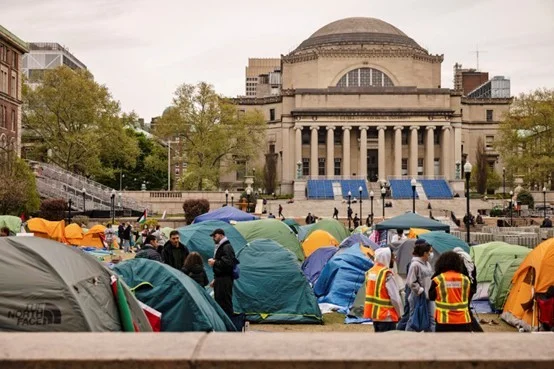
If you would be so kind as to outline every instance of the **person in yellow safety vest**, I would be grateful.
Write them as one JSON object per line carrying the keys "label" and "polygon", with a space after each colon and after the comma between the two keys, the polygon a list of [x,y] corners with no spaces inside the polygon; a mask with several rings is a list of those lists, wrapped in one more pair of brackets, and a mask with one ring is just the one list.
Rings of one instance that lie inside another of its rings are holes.
{"label": "person in yellow safety vest", "polygon": [[451,251],[441,254],[435,265],[435,275],[432,279],[429,295],[430,300],[435,300],[435,307],[436,332],[471,332],[471,319],[468,306],[470,290],[470,281],[468,277],[463,274],[463,260],[456,252]]}
{"label": "person in yellow safety vest", "polygon": [[384,332],[394,330],[401,314],[402,308],[401,299],[398,287],[393,276],[393,272],[390,267],[392,256],[391,249],[387,247],[376,249],[374,258],[375,264],[366,274],[366,296],[364,308],[364,318],[368,318],[372,319],[375,332]]}

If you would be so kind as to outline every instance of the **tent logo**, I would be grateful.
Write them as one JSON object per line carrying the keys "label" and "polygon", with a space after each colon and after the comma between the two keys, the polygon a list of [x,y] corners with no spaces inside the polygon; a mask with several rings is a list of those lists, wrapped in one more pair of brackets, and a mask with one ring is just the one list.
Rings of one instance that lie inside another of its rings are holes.
{"label": "tent logo", "polygon": [[29,304],[23,309],[8,311],[8,319],[15,319],[18,326],[34,326],[56,324],[61,324],[61,319],[62,315],[60,309],[55,305],[51,303],[41,303],[37,304]]}

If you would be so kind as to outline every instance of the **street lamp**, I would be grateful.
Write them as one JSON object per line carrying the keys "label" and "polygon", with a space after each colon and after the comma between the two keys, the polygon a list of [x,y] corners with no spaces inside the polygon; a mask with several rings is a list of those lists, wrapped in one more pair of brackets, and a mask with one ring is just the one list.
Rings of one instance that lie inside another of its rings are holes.
{"label": "street lamp", "polygon": [[510,222],[510,226],[513,227],[513,191],[510,191]]}
{"label": "street lamp", "polygon": [[352,195],[350,190],[348,193],[348,209],[347,213],[348,219],[348,228],[350,232],[351,226],[351,197]]}
{"label": "street lamp", "polygon": [[506,186],[505,182],[506,172],[506,168],[504,167],[502,168],[503,182],[503,204],[504,204],[506,192]]}
{"label": "street lamp", "polygon": [[83,204],[83,213],[87,212],[86,211],[86,188],[84,187],[82,188]]}
{"label": "street lamp", "polygon": [[111,203],[112,221],[112,226],[115,222],[115,201],[116,191],[114,188],[111,192]]}
{"label": "street lamp", "polygon": [[72,202],[72,198],[69,198],[68,205],[68,224],[72,223],[71,222],[71,214]]}
{"label": "street lamp", "polygon": [[467,160],[464,166],[464,170],[466,182],[466,228],[467,236],[466,240],[469,245],[470,241],[470,178],[472,169],[472,165]]}
{"label": "street lamp", "polygon": [[374,212],[373,207],[374,193],[372,190],[369,195],[370,195],[371,205],[371,226],[373,223]]}
{"label": "street lamp", "polygon": [[[362,195],[363,189],[360,185],[358,189],[359,193],[359,197],[360,211],[360,220],[363,219],[362,204]],[[361,221],[360,222],[361,224]]]}
{"label": "street lamp", "polygon": [[253,177],[253,181],[252,186],[253,188],[257,188],[255,186],[256,176],[255,178],[256,169],[254,168],[252,168]]}
{"label": "street lamp", "polygon": [[249,188],[246,189],[247,199],[247,212],[249,212],[251,191],[251,189]]}
{"label": "street lamp", "polygon": [[385,204],[386,192],[386,188],[384,185],[381,189],[382,205],[382,214],[383,222],[385,219]]}
{"label": "street lamp", "polygon": [[545,220],[546,218],[546,190],[547,192],[545,185],[542,190],[543,192],[543,199],[544,215]]}
{"label": "street lamp", "polygon": [[228,189],[226,190],[225,191],[225,196],[226,200],[225,204],[227,207],[228,203],[228,199],[229,193]]}
{"label": "street lamp", "polygon": [[234,196],[235,195],[231,194],[231,205],[233,208],[234,204]]}
{"label": "street lamp", "polygon": [[411,182],[413,206],[412,205],[413,211],[414,215],[415,213],[415,198],[416,186],[417,182],[416,182],[415,178],[412,178]]}

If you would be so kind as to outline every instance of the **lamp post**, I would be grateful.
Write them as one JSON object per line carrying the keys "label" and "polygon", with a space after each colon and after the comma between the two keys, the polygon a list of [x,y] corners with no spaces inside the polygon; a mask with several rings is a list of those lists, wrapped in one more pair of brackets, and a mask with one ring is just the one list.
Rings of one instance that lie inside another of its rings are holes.
{"label": "lamp post", "polygon": [[505,182],[506,172],[506,168],[504,167],[502,168],[503,182],[503,204],[504,204],[506,192],[506,186]]}
{"label": "lamp post", "polygon": [[123,174],[122,173],[122,169],[120,172],[120,186],[119,191],[122,191],[123,179],[124,177],[125,179],[125,175]]}
{"label": "lamp post", "polygon": [[350,232],[351,226],[351,214],[350,216],[351,210],[351,191],[349,191],[348,194],[348,209],[347,213],[348,219],[348,228]]}
{"label": "lamp post", "polygon": [[115,222],[115,201],[116,191],[114,188],[111,192],[111,204],[112,222],[112,226]]}
{"label": "lamp post", "polygon": [[374,193],[372,190],[369,195],[370,195],[371,205],[371,224],[373,224],[374,211],[373,208]]}
{"label": "lamp post", "polygon": [[467,160],[464,166],[464,170],[466,182],[466,230],[467,234],[466,237],[466,241],[469,245],[470,241],[470,178],[472,169],[472,165]]}
{"label": "lamp post", "polygon": [[[362,195],[363,189],[360,185],[358,189],[359,193],[359,197],[360,211],[360,220],[363,219],[362,205]],[[360,223],[362,223],[361,220]]]}
{"label": "lamp post", "polygon": [[72,198],[69,198],[68,205],[68,224],[72,223],[71,222],[71,217],[72,219],[71,215],[72,203]]}
{"label": "lamp post", "polygon": [[82,190],[83,202],[83,213],[87,212],[86,211],[86,190],[83,186]]}
{"label": "lamp post", "polygon": [[122,208],[122,194],[120,191],[118,194],[118,208],[121,212]]}
{"label": "lamp post", "polygon": [[232,193],[231,198],[231,205],[233,208],[234,204],[234,196]]}
{"label": "lamp post", "polygon": [[412,194],[412,199],[413,207],[412,205],[413,211],[414,215],[415,213],[415,200],[416,186],[417,182],[416,182],[415,178],[412,178],[411,182]]}
{"label": "lamp post", "polygon": [[225,204],[227,207],[228,203],[228,199],[229,193],[228,189],[226,190],[225,191],[225,197],[226,199]]}
{"label": "lamp post", "polygon": [[249,212],[250,200],[251,193],[251,189],[249,188],[246,189],[247,199],[247,212]]}
{"label": "lamp post", "polygon": [[385,204],[386,192],[386,188],[384,185],[381,189],[382,205],[382,212],[383,222],[385,219]]}
{"label": "lamp post", "polygon": [[547,190],[545,186],[544,186],[542,190],[543,192],[543,200],[544,214],[544,218],[546,218],[546,192]]}
{"label": "lamp post", "polygon": [[254,168],[252,168],[253,177],[253,181],[252,186],[253,188],[257,188],[255,186],[256,176],[255,178],[256,169]]}
{"label": "lamp post", "polygon": [[510,222],[510,226],[513,227],[513,191],[510,191]]}

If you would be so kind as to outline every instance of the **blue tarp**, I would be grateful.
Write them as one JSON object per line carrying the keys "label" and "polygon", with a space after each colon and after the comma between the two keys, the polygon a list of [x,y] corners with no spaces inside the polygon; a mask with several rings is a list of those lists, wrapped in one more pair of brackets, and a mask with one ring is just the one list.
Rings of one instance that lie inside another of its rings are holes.
{"label": "blue tarp", "polygon": [[323,269],[314,287],[314,292],[318,298],[318,303],[327,303],[339,306],[347,311],[353,304],[357,294],[365,279],[365,273],[372,267],[373,263],[360,249],[359,244],[355,244],[349,248],[343,249],[332,257]]}
{"label": "blue tarp", "polygon": [[315,251],[306,259],[304,261],[302,265],[302,270],[310,284],[314,285],[327,262],[333,257],[338,250],[335,246],[331,247],[324,247],[320,248]]}
{"label": "blue tarp", "polygon": [[251,214],[242,211],[231,206],[226,206],[201,215],[196,217],[194,220],[194,223],[198,223],[210,220],[217,220],[225,222],[230,223],[230,221],[235,221],[239,222],[244,221],[249,221],[259,219],[259,218]]}
{"label": "blue tarp", "polygon": [[355,234],[353,234],[341,242],[339,246],[341,248],[349,247],[355,244],[361,244],[375,250],[381,246],[378,245],[369,239],[369,237],[359,233]]}

